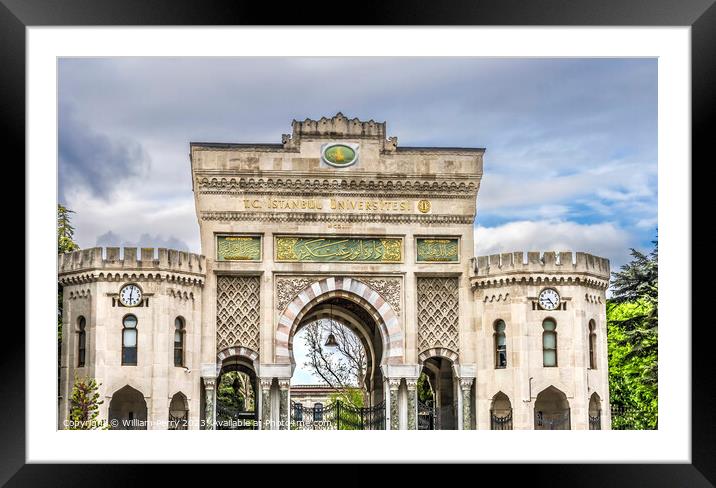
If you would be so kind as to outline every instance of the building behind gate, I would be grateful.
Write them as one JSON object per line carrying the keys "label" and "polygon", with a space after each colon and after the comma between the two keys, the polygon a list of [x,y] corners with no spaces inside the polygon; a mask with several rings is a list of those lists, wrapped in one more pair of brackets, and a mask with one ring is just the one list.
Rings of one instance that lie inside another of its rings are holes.
{"label": "building behind gate", "polygon": [[606,429],[610,427],[605,298],[610,276],[608,260],[581,252],[513,252],[475,257],[474,226],[485,151],[481,148],[404,147],[386,133],[386,124],[347,118],[339,113],[335,117],[292,122],[292,131],[275,144],[190,143],[192,183],[201,238],[201,255],[165,249],[95,248],[59,255],[58,280],[64,291],[58,426],[67,418],[74,376],[94,376],[100,383],[102,418],[145,421],[148,428],[171,428],[171,419],[185,419],[189,429],[215,427],[217,378],[229,370],[246,372],[256,391],[255,415],[262,428],[289,428],[294,337],[303,325],[323,317],[335,317],[357,334],[369,354],[365,383],[370,408],[383,409],[386,429],[417,429],[420,405],[415,387],[420,374],[426,373],[434,393],[432,426],[447,429]]}

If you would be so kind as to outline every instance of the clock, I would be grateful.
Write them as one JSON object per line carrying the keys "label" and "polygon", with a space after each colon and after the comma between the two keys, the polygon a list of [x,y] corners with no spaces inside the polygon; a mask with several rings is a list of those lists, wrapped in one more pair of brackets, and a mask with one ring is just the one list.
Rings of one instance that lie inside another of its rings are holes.
{"label": "clock", "polygon": [[142,292],[138,286],[134,284],[129,284],[124,286],[120,289],[119,296],[119,300],[124,306],[131,307],[137,306],[140,302],[142,297]]}
{"label": "clock", "polygon": [[541,308],[547,310],[555,310],[559,306],[560,302],[560,297],[556,290],[549,288],[544,288],[540,293],[538,298],[538,302]]}

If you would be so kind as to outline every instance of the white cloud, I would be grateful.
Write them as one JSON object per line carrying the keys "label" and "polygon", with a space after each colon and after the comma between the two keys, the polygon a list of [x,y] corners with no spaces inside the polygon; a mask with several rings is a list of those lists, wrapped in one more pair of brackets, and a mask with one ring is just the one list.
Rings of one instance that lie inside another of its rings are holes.
{"label": "white cloud", "polygon": [[569,221],[541,220],[543,221],[516,221],[493,227],[478,226],[475,231],[476,255],[486,255],[504,252],[557,251],[587,252],[610,260],[612,271],[616,270],[623,264],[630,260],[629,249],[633,242],[633,236],[627,231],[612,223],[581,224]]}
{"label": "white cloud", "polygon": [[[180,241],[192,252],[200,252],[199,230],[190,189],[187,195],[183,195],[173,200],[159,199],[131,191],[118,191],[110,201],[105,201],[87,191],[73,191],[67,198],[67,206],[75,212],[72,219],[75,230],[75,240],[83,249],[100,245],[107,246],[111,245],[119,246],[126,242],[151,247],[160,247]],[[118,242],[110,242],[115,237]]]}

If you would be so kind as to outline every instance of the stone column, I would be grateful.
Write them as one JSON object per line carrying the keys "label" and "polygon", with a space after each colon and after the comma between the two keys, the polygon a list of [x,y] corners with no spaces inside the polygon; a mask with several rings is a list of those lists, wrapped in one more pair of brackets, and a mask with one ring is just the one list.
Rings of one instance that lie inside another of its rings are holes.
{"label": "stone column", "polygon": [[462,394],[462,430],[471,430],[471,407],[472,403],[471,394],[471,389],[474,379],[475,378],[462,378],[459,380]]}
{"label": "stone column", "polygon": [[205,396],[205,430],[215,430],[215,411],[216,403],[215,405],[216,389],[216,377],[210,377],[205,376],[203,377]]}
{"label": "stone column", "polygon": [[280,392],[279,425],[279,429],[284,430],[288,430],[290,425],[289,422],[288,409],[289,411],[289,398],[290,378],[288,379],[279,379],[278,383],[279,385]]}
{"label": "stone column", "polygon": [[273,379],[271,376],[267,378],[260,378],[261,402],[261,413],[260,417],[261,423],[261,430],[271,430],[271,387]]}
{"label": "stone column", "polygon": [[392,378],[388,380],[389,384],[389,397],[390,419],[390,430],[399,430],[400,421],[399,410],[399,400],[398,396],[401,379],[399,378]]}
{"label": "stone column", "polygon": [[418,430],[417,419],[417,378],[410,378],[406,379],[407,389],[407,406],[408,410],[407,414],[408,430]]}

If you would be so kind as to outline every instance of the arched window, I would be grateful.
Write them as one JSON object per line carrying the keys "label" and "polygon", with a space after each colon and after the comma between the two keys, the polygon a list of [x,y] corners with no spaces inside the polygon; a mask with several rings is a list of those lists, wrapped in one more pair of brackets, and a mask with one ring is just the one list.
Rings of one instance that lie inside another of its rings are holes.
{"label": "arched window", "polygon": [[571,426],[570,411],[569,403],[565,394],[554,386],[550,386],[538,394],[535,402],[534,411],[534,426],[535,430],[570,430]]}
{"label": "arched window", "polygon": [[494,325],[495,364],[495,368],[499,369],[506,368],[507,364],[506,343],[506,337],[505,330],[506,326],[504,320],[497,320]]}
{"label": "arched window", "polygon": [[188,407],[186,397],[181,392],[177,392],[172,398],[169,409],[169,419],[168,430],[187,430],[188,426]]}
{"label": "arched window", "polygon": [[323,419],[323,404],[321,403],[315,403],[313,407],[313,420],[316,421],[322,421]]}
{"label": "arched window", "polygon": [[596,346],[596,324],[594,320],[590,320],[589,325],[589,365],[590,369],[597,369]]}
{"label": "arched window", "polygon": [[557,367],[557,341],[556,322],[551,317],[544,320],[542,325],[544,330],[543,335],[543,366],[548,367]]}
{"label": "arched window", "polygon": [[599,396],[595,391],[590,398],[588,413],[589,419],[589,430],[601,430],[601,401]]}
{"label": "arched window", "polygon": [[82,315],[78,319],[78,360],[77,367],[85,367],[86,347],[86,320]]}
{"label": "arched window", "polygon": [[184,319],[181,317],[177,317],[175,320],[174,343],[174,365],[180,367],[184,367]]}
{"label": "arched window", "polygon": [[123,317],[122,346],[122,365],[137,365],[137,319],[135,315],[130,314]]}
{"label": "arched window", "polygon": [[508,396],[502,392],[499,392],[493,397],[490,411],[491,419],[491,430],[513,430],[512,411],[511,403]]}

